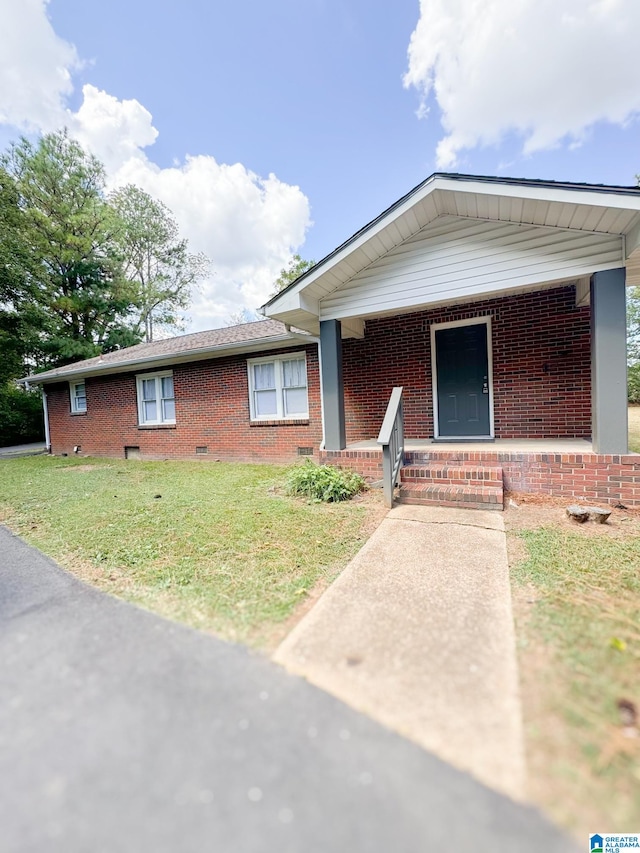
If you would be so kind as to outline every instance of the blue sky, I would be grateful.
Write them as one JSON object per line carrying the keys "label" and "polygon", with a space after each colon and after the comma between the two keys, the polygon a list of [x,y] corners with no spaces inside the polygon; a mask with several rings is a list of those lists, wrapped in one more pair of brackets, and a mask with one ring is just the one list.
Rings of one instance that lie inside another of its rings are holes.
{"label": "blue sky", "polygon": [[214,273],[196,297],[189,330],[220,325],[231,312],[257,306],[269,296],[271,283],[293,252],[318,260],[435,170],[633,185],[640,168],[640,74],[634,41],[640,26],[640,4],[635,0],[403,0],[246,0],[242,2],[118,0],[103,3],[75,0],[0,0],[4,26],[0,34],[0,142],[65,125],[106,163],[111,187],[134,181],[171,207],[192,247],[211,256]]}

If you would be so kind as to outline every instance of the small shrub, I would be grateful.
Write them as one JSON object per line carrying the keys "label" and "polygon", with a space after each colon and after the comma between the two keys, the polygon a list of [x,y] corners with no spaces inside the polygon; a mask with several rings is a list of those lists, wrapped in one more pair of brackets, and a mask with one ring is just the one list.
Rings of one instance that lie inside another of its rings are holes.
{"label": "small shrub", "polygon": [[640,362],[636,362],[628,367],[628,401],[635,404],[640,402]]}
{"label": "small shrub", "polygon": [[365,481],[359,474],[327,465],[319,466],[308,460],[304,465],[297,466],[289,471],[286,482],[287,493],[294,495],[303,495],[317,501],[334,502],[346,500],[354,496],[366,487]]}

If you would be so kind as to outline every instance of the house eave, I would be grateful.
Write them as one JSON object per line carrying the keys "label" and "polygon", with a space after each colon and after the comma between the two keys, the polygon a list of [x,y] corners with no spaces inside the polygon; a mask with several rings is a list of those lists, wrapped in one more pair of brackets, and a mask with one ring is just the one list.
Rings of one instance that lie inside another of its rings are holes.
{"label": "house eave", "polygon": [[[170,355],[166,354],[133,359],[115,363],[95,364],[74,370],[68,369],[55,370],[29,376],[19,380],[20,383],[34,385],[70,381],[76,379],[131,372],[223,357],[270,350],[285,347],[300,347],[301,341],[300,336],[282,335],[268,337],[248,342],[226,344],[196,349]],[[308,343],[315,343],[312,339]]]}
{"label": "house eave", "polygon": [[[262,307],[263,315],[285,322],[293,322],[309,331],[322,315],[322,298],[339,289],[353,277],[442,215],[457,215],[463,218],[516,223],[587,233],[605,233],[630,238],[628,249],[629,283],[634,283],[640,265],[638,257],[629,258],[640,240],[640,192],[637,188],[551,182],[436,173],[405,195]],[[300,317],[306,312],[314,314],[313,305],[319,305],[318,314],[306,322],[284,318]],[[578,211],[570,222],[563,222],[570,211]]]}

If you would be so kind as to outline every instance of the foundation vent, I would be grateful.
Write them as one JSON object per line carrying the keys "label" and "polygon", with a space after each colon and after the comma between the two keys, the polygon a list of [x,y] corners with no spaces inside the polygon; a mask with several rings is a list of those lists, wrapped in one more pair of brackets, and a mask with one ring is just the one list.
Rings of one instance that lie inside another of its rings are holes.
{"label": "foundation vent", "polygon": [[196,455],[204,455],[208,453],[208,446],[196,446],[195,451]]}
{"label": "foundation vent", "polygon": [[124,446],[124,453],[125,459],[132,460],[137,460],[141,459],[140,446]]}
{"label": "foundation vent", "polygon": [[313,447],[302,447],[298,446],[297,451],[298,456],[312,456],[313,454]]}

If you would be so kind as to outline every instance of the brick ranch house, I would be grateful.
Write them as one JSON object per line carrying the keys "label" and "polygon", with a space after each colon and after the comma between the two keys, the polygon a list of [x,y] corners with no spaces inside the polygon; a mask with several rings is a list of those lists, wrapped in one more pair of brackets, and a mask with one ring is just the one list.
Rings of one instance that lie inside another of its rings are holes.
{"label": "brick ranch house", "polygon": [[628,453],[625,287],[640,284],[640,189],[434,173],[262,307],[263,321],[140,345],[29,377],[26,381],[43,386],[50,452],[145,458],[190,458],[288,462],[304,455],[354,469],[375,480],[383,473],[383,454],[375,437],[390,438],[390,458],[402,465],[400,498],[416,501],[502,507],[503,489],[546,492],[573,498],[640,505],[640,456]]}

